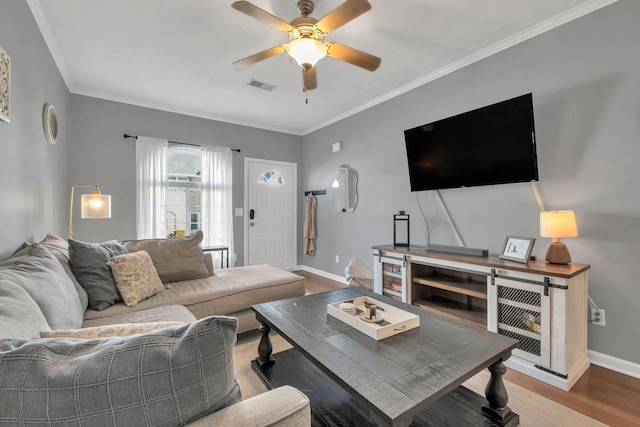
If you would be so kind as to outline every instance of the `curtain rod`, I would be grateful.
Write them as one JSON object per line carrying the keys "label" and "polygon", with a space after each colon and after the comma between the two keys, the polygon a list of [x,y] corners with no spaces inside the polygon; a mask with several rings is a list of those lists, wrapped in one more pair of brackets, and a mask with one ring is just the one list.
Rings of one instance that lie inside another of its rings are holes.
{"label": "curtain rod", "polygon": [[[180,142],[172,141],[167,141],[170,143],[175,144],[179,144],[183,145],[192,146],[201,147],[201,145],[197,144]],[[136,138],[139,136],[134,135],[130,135],[125,133],[123,136],[125,139],[130,138],[138,139]],[[231,150],[237,152],[241,152],[241,150],[239,149],[235,149],[231,148]]]}

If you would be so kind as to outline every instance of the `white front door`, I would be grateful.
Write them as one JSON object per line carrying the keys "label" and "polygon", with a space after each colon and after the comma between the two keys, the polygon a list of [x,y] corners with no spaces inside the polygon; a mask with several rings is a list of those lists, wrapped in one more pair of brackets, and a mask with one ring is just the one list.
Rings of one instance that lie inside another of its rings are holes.
{"label": "white front door", "polygon": [[296,232],[297,228],[296,213],[297,165],[293,163],[245,158],[245,259],[247,265],[268,264],[287,270],[293,269],[296,264]]}

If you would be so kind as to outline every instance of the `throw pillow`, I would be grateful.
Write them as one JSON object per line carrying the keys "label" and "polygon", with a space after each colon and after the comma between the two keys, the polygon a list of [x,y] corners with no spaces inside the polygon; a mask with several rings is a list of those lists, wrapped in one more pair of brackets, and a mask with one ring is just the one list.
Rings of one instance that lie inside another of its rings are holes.
{"label": "throw pillow", "polygon": [[138,252],[115,256],[111,260],[109,264],[111,268],[116,284],[125,304],[129,307],[134,306],[139,302],[164,290],[164,286],[160,279],[148,253],[143,250]]}
{"label": "throw pillow", "polygon": [[201,278],[209,276],[209,272],[204,261],[204,256],[201,249],[200,244],[203,238],[203,231],[199,231],[189,236],[164,239],[150,239],[134,241],[123,241],[124,246],[131,252],[136,252],[144,249],[149,254],[162,282],[167,282],[187,280]]}
{"label": "throw pillow", "polygon": [[92,340],[60,338],[0,341],[0,401],[2,405],[2,422],[11,425],[69,425],[174,426],[186,424],[242,399],[234,365],[234,346],[236,338],[237,319],[228,317],[208,317],[191,324],[155,330],[145,334]]}
{"label": "throw pillow", "polygon": [[56,235],[48,234],[38,243],[42,245],[52,249],[56,249],[66,256],[68,261],[68,250],[69,246],[68,242],[64,239]]}
{"label": "throw pillow", "polygon": [[40,241],[39,244],[49,250],[49,252],[53,255],[63,268],[72,281],[79,296],[83,311],[86,311],[88,304],[88,295],[84,288],[79,284],[69,265],[69,245],[67,241],[60,237],[52,234],[47,234],[45,238]]}
{"label": "throw pillow", "polygon": [[25,289],[16,284],[6,280],[0,280],[0,339],[5,338],[33,339],[39,337],[38,332],[43,330],[47,331],[51,330],[45,318],[36,302],[31,297]]}
{"label": "throw pillow", "polygon": [[102,243],[88,243],[69,239],[69,263],[74,274],[79,283],[87,291],[89,302],[89,307],[97,311],[101,311],[122,300],[115,283],[110,267],[108,263],[114,256],[128,253],[128,249],[115,240]]}
{"label": "throw pillow", "polygon": [[10,258],[0,263],[0,280],[11,282],[23,288],[35,302],[51,328],[56,329],[79,328],[83,322],[84,312],[77,292],[70,278],[52,254],[45,248],[38,244],[31,244],[24,247]]}
{"label": "throw pillow", "polygon": [[168,327],[185,325],[185,322],[150,322],[146,323],[134,323],[118,324],[67,330],[41,331],[39,334],[41,338],[59,338],[63,337],[87,339],[105,338],[119,336],[128,336],[136,334],[143,334],[153,330],[160,329]]}

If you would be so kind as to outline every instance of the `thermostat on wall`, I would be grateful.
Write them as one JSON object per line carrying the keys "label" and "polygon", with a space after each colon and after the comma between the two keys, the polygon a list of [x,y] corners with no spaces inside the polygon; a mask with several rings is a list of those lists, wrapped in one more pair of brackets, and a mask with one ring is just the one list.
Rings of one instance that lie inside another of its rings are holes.
{"label": "thermostat on wall", "polygon": [[337,152],[341,151],[342,147],[342,146],[341,142],[336,142],[332,144],[332,152]]}

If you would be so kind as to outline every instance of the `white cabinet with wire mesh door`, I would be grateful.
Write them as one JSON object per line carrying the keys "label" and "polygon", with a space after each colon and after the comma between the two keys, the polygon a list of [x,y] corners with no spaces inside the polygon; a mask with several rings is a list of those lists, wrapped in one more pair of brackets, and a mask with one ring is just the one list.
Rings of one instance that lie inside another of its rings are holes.
{"label": "white cabinet with wire mesh door", "polygon": [[387,294],[386,283],[390,281],[388,272],[395,274],[393,266],[395,262],[403,266],[396,281],[404,283],[402,295],[404,301],[429,311],[460,320],[518,340],[520,344],[506,363],[509,367],[568,391],[590,365],[587,355],[587,272],[590,266],[583,264],[555,265],[534,259],[526,264],[501,259],[496,256],[479,257],[431,251],[415,246],[401,248],[390,245],[374,246],[374,291]]}

